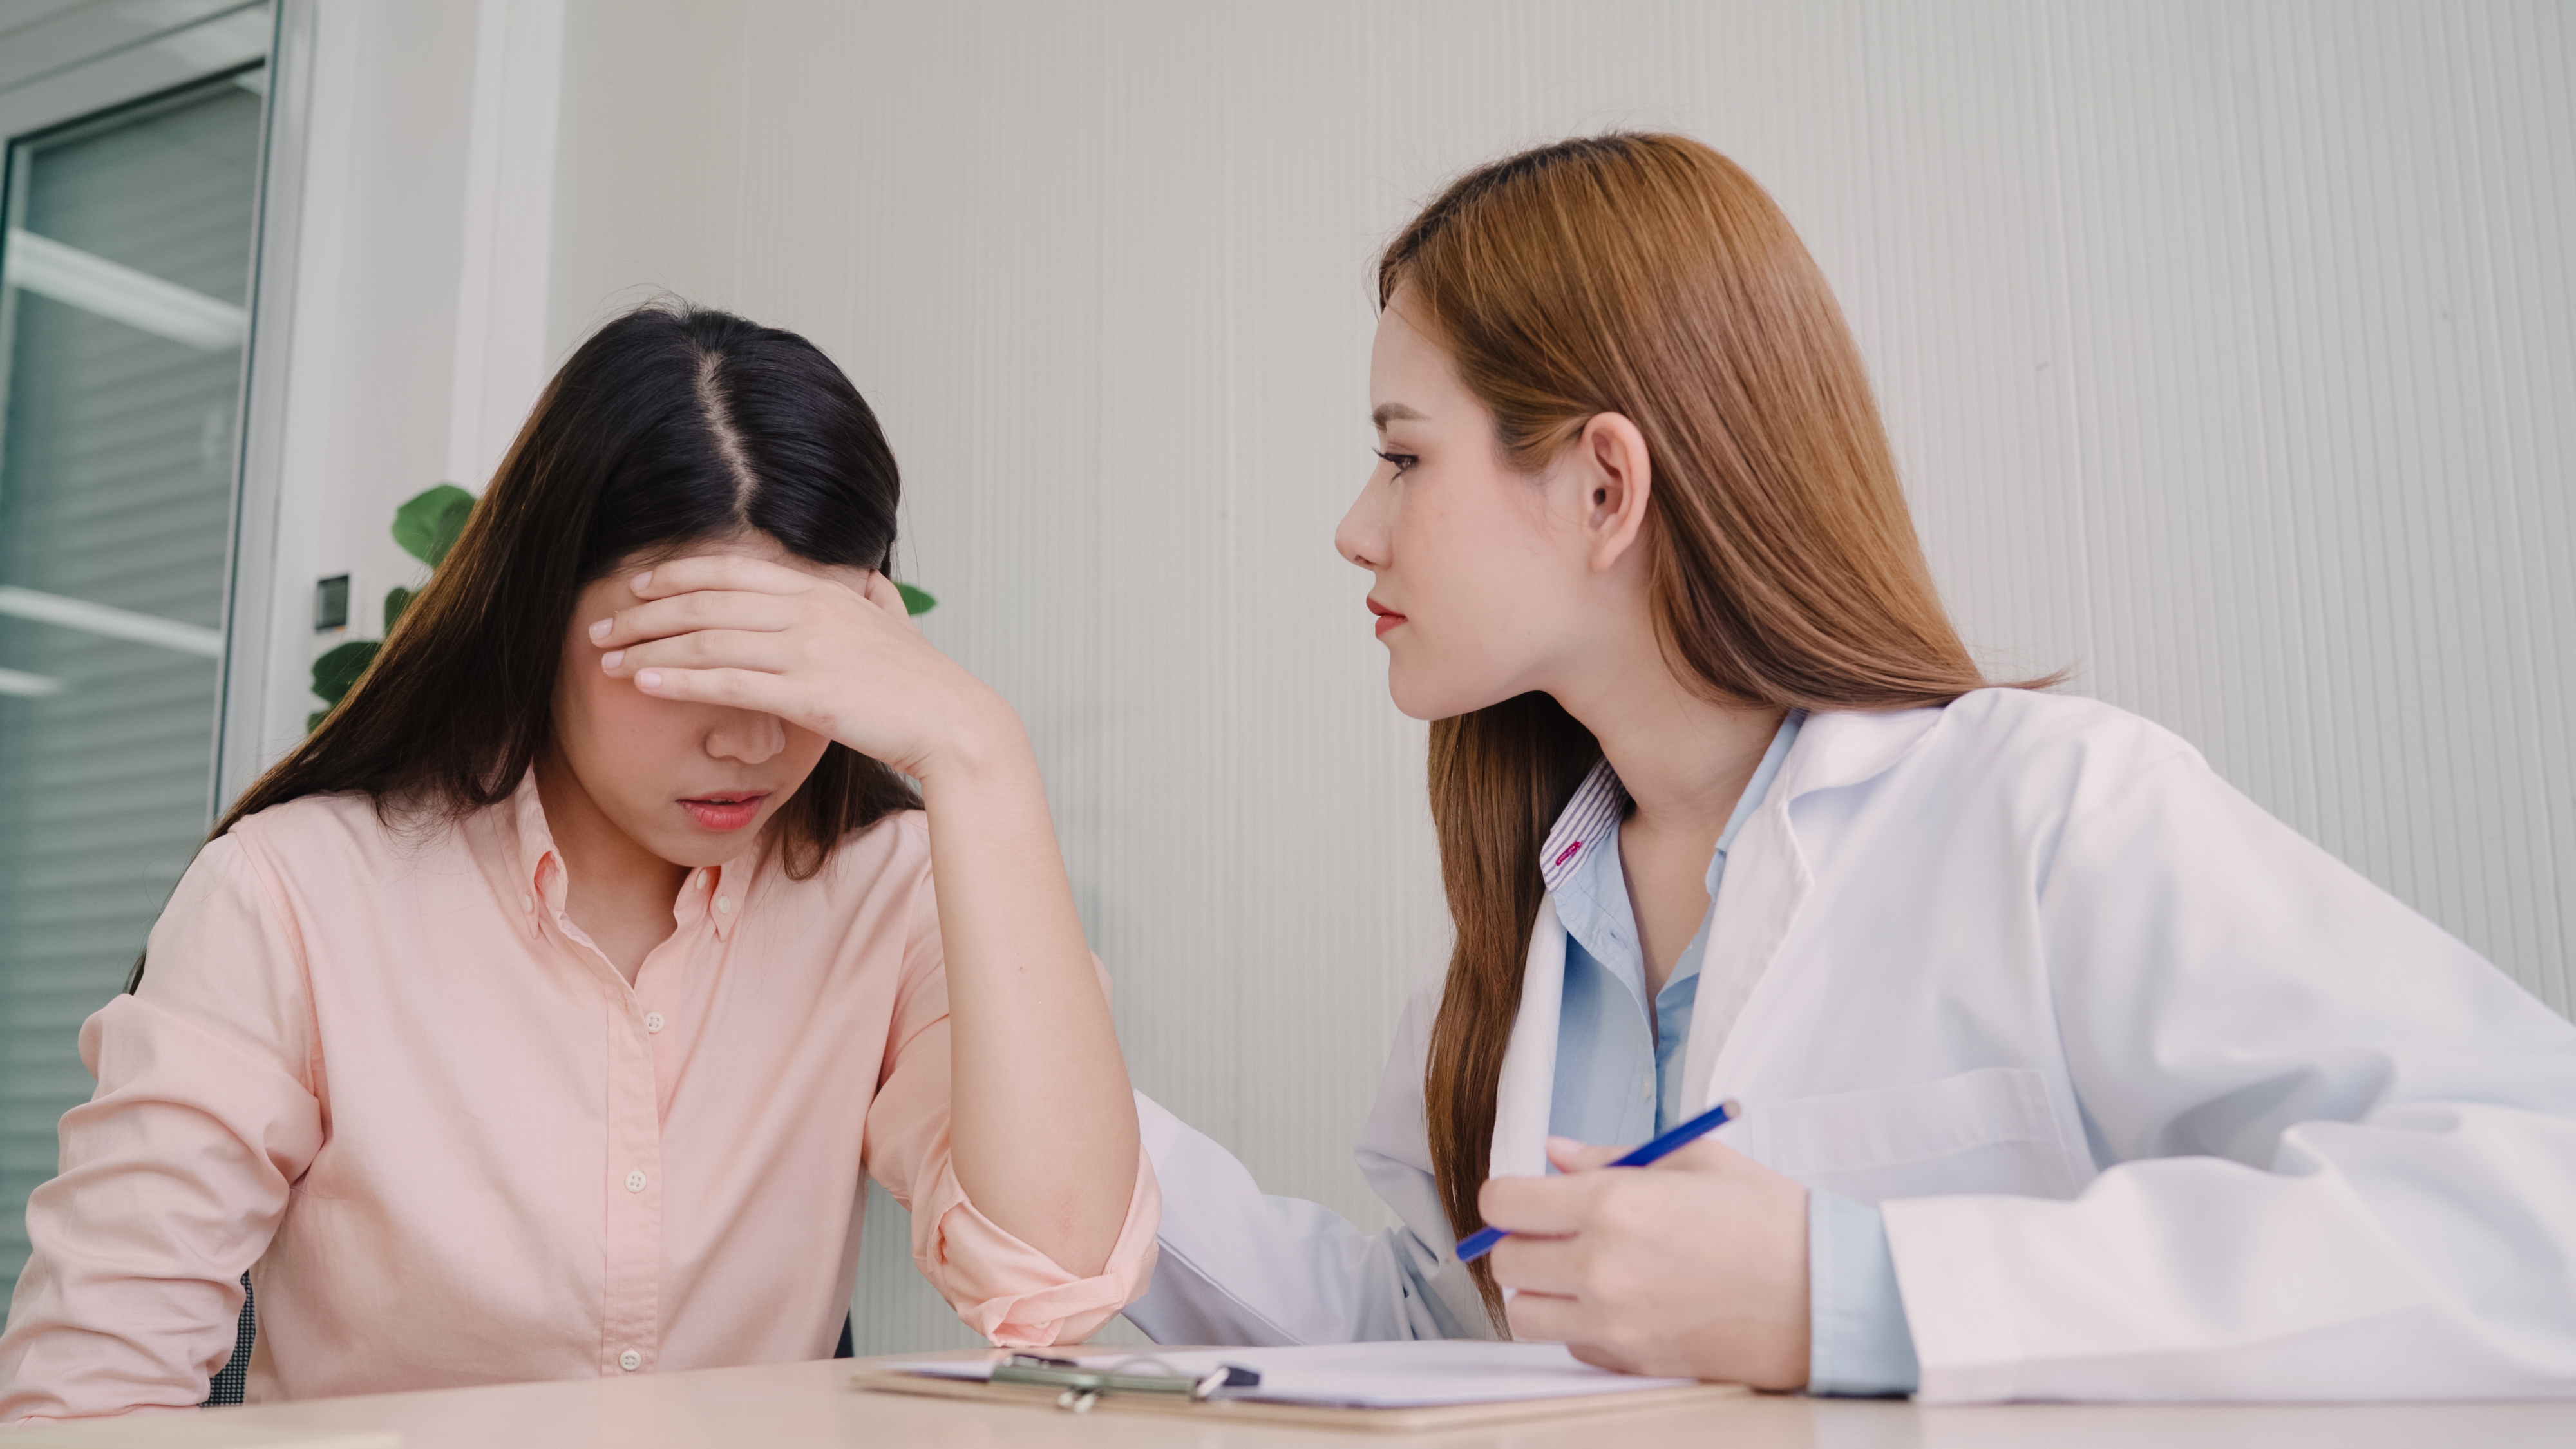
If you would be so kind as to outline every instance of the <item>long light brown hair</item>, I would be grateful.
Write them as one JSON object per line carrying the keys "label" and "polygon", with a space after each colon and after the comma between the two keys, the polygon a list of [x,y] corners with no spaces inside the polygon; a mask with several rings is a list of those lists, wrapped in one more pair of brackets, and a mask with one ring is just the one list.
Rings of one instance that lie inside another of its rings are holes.
{"label": "long light brown hair", "polygon": [[[1678,674],[1716,700],[1749,707],[1884,710],[1943,704],[1985,683],[1944,613],[1914,532],[1862,360],[1827,283],[1778,207],[1744,171],[1709,147],[1677,135],[1615,134],[1560,142],[1485,166],[1458,179],[1391,242],[1379,265],[1380,306],[1402,289],[1469,389],[1494,414],[1499,452],[1516,469],[1535,474],[1596,414],[1618,412],[1646,437],[1653,468],[1646,539],[1659,643]],[[1460,1236],[1484,1226],[1475,1200],[1488,1173],[1497,1088],[1543,887],[1538,847],[1600,751],[1592,735],[1547,694],[1529,694],[1432,725],[1428,783],[1456,940],[1425,1066],[1429,1149],[1444,1208]],[[1499,1325],[1500,1297],[1482,1261],[1476,1279]]]}

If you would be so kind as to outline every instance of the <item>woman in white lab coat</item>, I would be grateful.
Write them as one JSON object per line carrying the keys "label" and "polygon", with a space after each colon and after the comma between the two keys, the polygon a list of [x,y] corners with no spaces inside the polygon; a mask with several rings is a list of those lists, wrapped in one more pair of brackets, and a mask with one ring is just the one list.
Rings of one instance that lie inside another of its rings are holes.
{"label": "woman in white lab coat", "polygon": [[[1402,1225],[1372,1238],[1317,1205],[1267,1196],[1225,1150],[1147,1102],[1142,1128],[1165,1194],[1160,1269],[1130,1318],[1162,1341],[1274,1343],[1503,1334],[1559,1341],[1618,1369],[1952,1401],[2016,1399],[2373,1399],[2576,1394],[2576,1030],[2458,942],[2245,800],[2177,736],[2104,704],[1981,680],[1938,605],[1858,356],[1824,280],[1769,197],[1722,156],[1681,137],[1613,136],[1562,143],[1475,171],[1430,205],[1387,251],[1371,386],[1383,457],[1336,539],[1367,570],[1396,704],[1433,724],[1430,782],[1457,945],[1405,1012],[1358,1159]],[[1620,1149],[1730,1097],[1740,1120],[1651,1170],[1592,1170]],[[1514,1231],[1485,1263],[1462,1268],[1450,1244],[1487,1223]]]}

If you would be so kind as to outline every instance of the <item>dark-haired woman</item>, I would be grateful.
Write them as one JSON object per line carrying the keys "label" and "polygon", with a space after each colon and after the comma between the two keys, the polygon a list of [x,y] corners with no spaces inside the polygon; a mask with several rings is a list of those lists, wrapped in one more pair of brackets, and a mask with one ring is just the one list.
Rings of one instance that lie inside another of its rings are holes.
{"label": "dark-haired woman", "polygon": [[97,1095],[63,1119],[60,1174],[30,1198],[31,1256],[0,1341],[0,1423],[198,1404],[232,1349],[245,1269],[260,1311],[247,1397],[290,1398],[815,1358],[830,1354],[853,1288],[865,1174],[912,1207],[914,1261],[971,1326],[1002,1344],[1080,1339],[1141,1291],[1151,1268],[1157,1202],[1096,966],[1083,943],[1027,741],[1011,709],[920,638],[886,574],[896,529],[897,471],[871,412],[835,366],[801,338],[710,311],[643,310],[612,323],[578,349],[547,391],[453,551],[343,705],[229,812],[157,922],[135,986],[82,1028]]}
{"label": "dark-haired woman", "polygon": [[[2576,1394],[2576,1030],[2470,951],[2229,789],[2186,742],[2102,703],[1984,683],[1943,614],[1912,530],[1859,356],[1822,277],[1769,197],[1724,157],[1678,136],[1613,136],[1554,145],[1471,173],[1421,213],[1383,258],[1371,391],[1384,456],[1339,530],[1340,552],[1367,571],[1395,703],[1432,724],[1429,785],[1457,942],[1447,973],[1406,1010],[1359,1161],[1403,1225],[1373,1240],[1313,1205],[1266,1198],[1224,1150],[1156,1110],[1143,1124],[1165,1195],[1162,1265],[1131,1319],[1165,1341],[1226,1342],[1518,1334],[1627,1370],[1934,1399],[2362,1399]],[[1650,1170],[1596,1170],[1613,1154],[1731,1097],[1741,1119]],[[1449,1245],[1489,1223],[1515,1233],[1471,1272]]]}

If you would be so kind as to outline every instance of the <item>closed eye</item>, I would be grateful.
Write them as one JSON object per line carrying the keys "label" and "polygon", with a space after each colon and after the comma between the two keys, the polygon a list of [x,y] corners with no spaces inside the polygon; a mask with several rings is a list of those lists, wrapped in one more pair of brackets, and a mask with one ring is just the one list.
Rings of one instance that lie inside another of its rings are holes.
{"label": "closed eye", "polygon": [[1396,476],[1401,476],[1419,463],[1418,455],[1375,450],[1377,456],[1395,468]]}

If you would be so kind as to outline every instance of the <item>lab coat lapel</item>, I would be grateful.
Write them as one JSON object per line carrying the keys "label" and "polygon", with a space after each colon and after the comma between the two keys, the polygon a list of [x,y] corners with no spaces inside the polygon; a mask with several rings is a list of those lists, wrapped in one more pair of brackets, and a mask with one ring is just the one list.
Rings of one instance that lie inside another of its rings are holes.
{"label": "lab coat lapel", "polygon": [[[1730,1089],[1717,1078],[1738,1026],[1814,887],[1814,875],[1792,825],[1791,806],[1802,793],[1866,781],[1892,767],[1926,738],[1942,714],[1937,708],[1893,712],[1822,712],[1806,720],[1768,796],[1732,844],[1713,913],[1684,1061],[1682,1109],[1688,1116],[1703,1112]],[[1560,931],[1558,975],[1562,975],[1562,937]]]}
{"label": "lab coat lapel", "polygon": [[1546,1173],[1545,1145],[1554,1095],[1555,1064],[1562,1000],[1566,936],[1550,895],[1542,899],[1527,955],[1522,993],[1498,1082],[1494,1130],[1490,1151],[1489,1176],[1538,1176]]}
{"label": "lab coat lapel", "polygon": [[1706,944],[1685,1054],[1681,1109],[1685,1116],[1703,1112],[1722,1094],[1715,1081],[1715,1067],[1756,985],[1761,981],[1813,887],[1813,879],[1789,825],[1786,798],[1776,787],[1772,797],[1742,828],[1730,850]]}

